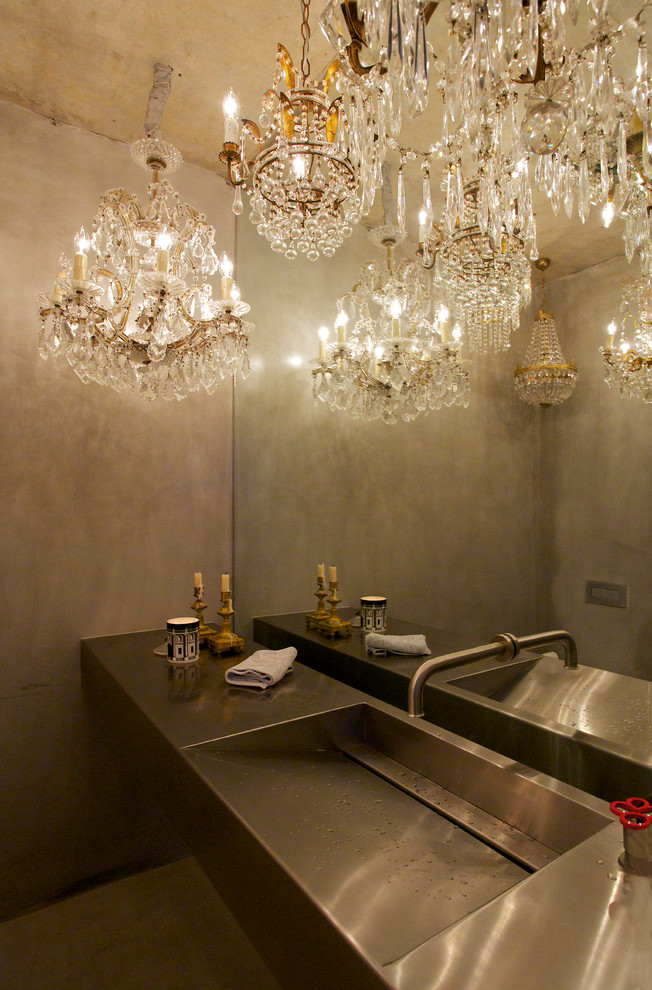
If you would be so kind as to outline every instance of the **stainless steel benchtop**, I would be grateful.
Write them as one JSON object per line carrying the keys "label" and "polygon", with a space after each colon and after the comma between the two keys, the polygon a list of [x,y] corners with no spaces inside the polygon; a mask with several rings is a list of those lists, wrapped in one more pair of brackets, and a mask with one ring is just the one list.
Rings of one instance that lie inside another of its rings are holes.
{"label": "stainless steel benchtop", "polygon": [[[287,761],[277,766],[286,776],[284,793],[271,748],[262,761],[257,739],[268,740],[275,727],[291,721],[300,729],[307,717],[366,704],[396,720],[411,721],[396,709],[298,663],[282,684],[261,693],[227,686],[223,671],[238,659],[205,660],[201,697],[191,702],[168,701],[164,659],[151,653],[165,636],[157,630],[82,641],[82,676],[85,693],[124,744],[132,766],[139,767],[179,831],[279,979],[290,987],[419,990],[463,990],[480,985],[487,990],[550,990],[649,990],[652,967],[652,879],[629,875],[619,865],[623,831],[615,821],[524,880],[515,875],[513,884],[455,922],[438,930],[413,920],[414,937],[404,950],[401,939],[388,937],[384,952],[364,920],[373,915],[374,902],[393,897],[385,874],[364,868],[356,849],[362,834],[338,834],[346,853],[320,881],[318,874],[329,803],[311,809],[310,789],[301,786]],[[516,782],[529,780],[571,794],[572,789],[430,724],[422,728],[431,739],[483,760]],[[419,898],[407,896],[417,874],[423,897],[446,898],[445,888],[437,890],[423,864],[410,863],[408,844],[406,863],[395,867],[410,877],[399,898],[403,926],[410,928],[410,906],[419,911]],[[413,820],[407,815],[404,828],[406,842],[412,830],[428,832],[427,814]],[[320,779],[312,755],[297,768],[305,781]],[[384,800],[381,783],[365,801],[364,815],[373,819],[373,805]],[[347,768],[350,801],[366,786]]]}

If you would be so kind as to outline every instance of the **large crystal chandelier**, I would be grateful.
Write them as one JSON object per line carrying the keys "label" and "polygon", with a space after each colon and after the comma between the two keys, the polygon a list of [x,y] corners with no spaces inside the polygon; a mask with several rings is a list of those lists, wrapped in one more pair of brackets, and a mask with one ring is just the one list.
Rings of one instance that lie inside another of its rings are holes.
{"label": "large crystal chandelier", "polygon": [[544,408],[561,403],[571,395],[577,382],[577,370],[574,362],[565,363],[561,350],[553,317],[545,312],[545,273],[551,262],[546,258],[539,258],[534,265],[542,273],[542,298],[540,312],[535,320],[532,336],[526,352],[524,365],[517,366],[514,376],[514,387],[519,397],[528,404],[539,405]]}
{"label": "large crystal chandelier", "polygon": [[336,340],[327,343],[328,331],[324,327],[320,332],[320,355],[312,372],[314,397],[355,417],[368,420],[381,419],[387,423],[413,420],[422,412],[456,404],[466,406],[470,398],[468,362],[460,359],[460,329],[455,329],[452,341],[449,336],[448,314],[435,293],[426,285],[419,263],[405,260],[396,268],[393,259],[394,245],[402,239],[401,232],[394,225],[384,225],[370,233],[371,240],[388,251],[385,272],[374,261],[365,265],[354,288],[337,302],[338,314],[335,321]]}
{"label": "large crystal chandelier", "polygon": [[[146,137],[131,145],[131,155],[137,163],[151,172],[146,204],[122,188],[105,192],[87,235],[83,227],[75,240],[76,251],[72,263],[63,255],[52,293],[41,297],[41,356],[63,356],[85,384],[90,381],[148,398],[181,399],[201,387],[211,393],[223,377],[248,372],[248,335],[253,326],[240,318],[250,309],[239,297],[232,266],[225,254],[219,262],[214,250],[215,230],[195,208],[183,203],[166,177],[182,164],[180,152],[160,138],[160,120],[170,88],[171,67],[157,64],[145,123]],[[219,267],[221,272],[221,298],[213,299],[209,278]]]}
{"label": "large crystal chandelier", "polygon": [[[652,403],[652,285],[647,273],[640,276],[624,279],[621,309],[623,317],[620,330],[614,320],[608,327],[605,346],[600,349],[603,356],[606,383],[619,391],[621,395],[638,399],[647,403]],[[628,325],[627,320],[633,321]]]}
{"label": "large crystal chandelier", "polygon": [[[273,89],[266,92],[258,125],[249,120],[237,121],[237,103],[231,94],[225,105],[225,142],[220,158],[227,164],[229,181],[235,186],[234,212],[241,212],[241,187],[251,175],[250,219],[274,250],[291,259],[302,253],[310,260],[332,255],[372,205],[376,188],[380,183],[385,144],[375,138],[376,127],[373,102],[359,91],[344,100],[342,95],[331,101],[328,94],[338,75],[339,61],[334,61],[319,82],[312,81],[309,57],[309,0],[302,0],[302,28],[303,48],[300,68],[296,68],[286,48],[279,44]],[[246,144],[251,137],[258,142],[258,152],[252,160],[247,159]]]}
{"label": "large crystal chandelier", "polygon": [[435,258],[436,279],[445,292],[454,317],[468,337],[469,350],[479,352],[502,351],[509,347],[511,334],[519,326],[519,310],[529,304],[531,296],[531,272],[521,236],[516,203],[513,207],[513,219],[509,230],[503,225],[487,230],[487,204],[481,197],[482,186],[476,180],[465,185],[457,201],[462,204],[451,233],[445,236]]}
{"label": "large crystal chandelier", "polygon": [[[530,258],[538,257],[531,188],[534,183],[546,191],[556,215],[562,208],[570,218],[575,210],[584,221],[592,203],[602,208],[605,226],[617,215],[625,220],[625,248],[628,259],[638,250],[645,271],[652,275],[652,238],[647,209],[652,182],[652,85],[646,33],[649,2],[625,8],[607,0],[455,0],[437,5],[420,0],[362,0],[340,4],[330,0],[322,17],[322,28],[340,54],[351,81],[366,91],[375,87],[381,93],[388,133],[400,120],[400,105],[411,105],[414,113],[424,106],[434,77],[442,100],[443,127],[428,149],[442,161],[446,200],[445,225],[451,234],[470,176],[478,185],[481,227],[496,231],[502,224],[509,234],[514,204],[518,203],[520,234]],[[434,52],[426,37],[426,26],[436,6],[432,21],[446,20],[448,40]]]}

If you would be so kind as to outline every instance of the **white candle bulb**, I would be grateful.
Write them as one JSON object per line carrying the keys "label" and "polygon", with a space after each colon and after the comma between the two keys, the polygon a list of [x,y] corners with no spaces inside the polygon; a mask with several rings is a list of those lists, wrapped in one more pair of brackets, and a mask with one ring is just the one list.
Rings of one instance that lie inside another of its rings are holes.
{"label": "white candle bulb", "polygon": [[390,306],[390,311],[392,319],[392,337],[400,337],[400,325],[401,305],[400,300],[394,299]]}
{"label": "white candle bulb", "polygon": [[318,579],[324,580],[325,578],[325,567],[324,563],[320,563],[317,567],[317,575]]}
{"label": "white candle bulb", "polygon": [[337,331],[338,341],[339,344],[344,344],[346,337],[346,328],[348,321],[348,315],[342,310],[340,310],[335,320],[335,327]]}
{"label": "white candle bulb", "polygon": [[602,212],[602,216],[603,226],[608,229],[612,221],[615,214],[615,208],[613,203],[610,199],[605,205]]}
{"label": "white candle bulb", "polygon": [[329,579],[330,583],[337,583],[337,571],[336,566],[332,565],[329,568]]}
{"label": "white candle bulb", "polygon": [[80,282],[86,281],[88,277],[88,262],[87,253],[91,241],[87,238],[83,226],[74,240],[76,251],[73,264],[73,280]]}
{"label": "white candle bulb", "polygon": [[230,593],[230,587],[229,574],[224,572],[221,576],[221,589],[222,593]]}
{"label": "white candle bulb", "polygon": [[620,344],[620,349],[623,355],[627,353],[630,349],[631,346],[628,340],[624,339],[623,339]]}
{"label": "white candle bulb", "polygon": [[169,268],[169,248],[172,242],[170,234],[166,232],[162,232],[156,237],[157,257],[157,270],[163,273],[167,273]]}
{"label": "white candle bulb", "polygon": [[615,336],[617,331],[617,326],[613,320],[609,325],[607,329],[607,333],[605,349],[610,351],[613,348]]}
{"label": "white candle bulb", "polygon": [[327,327],[323,326],[318,329],[318,335],[320,343],[319,346],[319,356],[320,360],[325,360],[326,356],[326,342],[328,338],[329,332]]}
{"label": "white candle bulb", "polygon": [[239,126],[237,118],[239,109],[237,100],[234,95],[231,89],[223,102],[223,109],[225,121],[224,128],[224,139],[225,143],[230,143],[237,144],[239,139]]}
{"label": "white candle bulb", "polygon": [[220,259],[219,265],[222,276],[221,281],[222,301],[230,301],[232,297],[233,277],[232,279],[233,265],[226,253],[223,253]]}

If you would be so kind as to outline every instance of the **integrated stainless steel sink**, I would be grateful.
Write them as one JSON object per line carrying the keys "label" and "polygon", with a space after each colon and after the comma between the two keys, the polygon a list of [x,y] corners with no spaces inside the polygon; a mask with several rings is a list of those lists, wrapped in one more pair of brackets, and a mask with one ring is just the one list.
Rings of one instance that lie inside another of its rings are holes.
{"label": "integrated stainless steel sink", "polygon": [[234,811],[249,823],[268,849],[314,900],[324,905],[334,923],[353,938],[356,946],[382,966],[393,962],[495,898],[611,822],[603,803],[504,759],[424,723],[417,724],[367,704],[359,704],[209,742],[184,751],[198,772],[227,798]]}

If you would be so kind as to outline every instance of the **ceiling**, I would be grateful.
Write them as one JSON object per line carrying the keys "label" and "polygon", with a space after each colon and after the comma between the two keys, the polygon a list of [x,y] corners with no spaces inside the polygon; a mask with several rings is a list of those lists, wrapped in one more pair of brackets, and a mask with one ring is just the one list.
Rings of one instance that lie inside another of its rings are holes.
{"label": "ceiling", "polygon": [[[3,29],[0,35],[0,99],[125,143],[143,136],[143,124],[155,61],[165,62],[173,67],[172,90],[163,119],[163,137],[178,147],[185,159],[217,172],[224,171],[218,159],[223,137],[222,100],[232,86],[239,99],[242,115],[257,119],[263,92],[271,86],[278,41],[284,43],[297,64],[301,57],[301,3],[270,0],[226,3],[221,0],[131,0],[2,0]],[[552,258],[551,279],[623,254],[622,227],[616,220],[609,230],[602,228],[598,211],[592,210],[586,225],[562,216],[554,217],[545,196],[536,201],[539,253]],[[432,108],[401,135],[401,142],[427,150],[439,133],[436,100],[431,99]],[[314,71],[327,66],[334,56],[317,23],[325,2],[315,0],[311,18],[310,60]],[[420,203],[419,170],[414,168],[415,181],[408,189],[408,211],[415,236]],[[380,194],[366,225],[381,222]],[[437,208],[438,182],[433,182],[433,199]]]}

